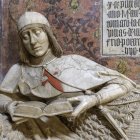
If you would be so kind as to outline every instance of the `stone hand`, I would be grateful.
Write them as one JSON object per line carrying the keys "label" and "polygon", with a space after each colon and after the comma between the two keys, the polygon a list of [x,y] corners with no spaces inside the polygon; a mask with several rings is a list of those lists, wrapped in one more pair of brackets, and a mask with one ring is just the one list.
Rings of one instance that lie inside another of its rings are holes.
{"label": "stone hand", "polygon": [[18,105],[19,104],[24,102],[18,101],[12,101],[8,103],[7,103],[6,107],[6,111],[11,117],[12,121],[18,122],[16,121],[20,122],[18,121],[23,122],[24,118],[25,119],[27,118],[20,117],[16,117],[14,116],[14,112],[15,110]]}
{"label": "stone hand", "polygon": [[75,117],[73,118],[77,117],[82,113],[88,109],[96,105],[97,101],[97,98],[93,95],[82,95],[80,96],[79,96],[68,98],[68,102],[69,100],[72,104],[75,103],[79,103],[77,107],[76,105],[76,107],[73,112],[72,111],[71,117]]}

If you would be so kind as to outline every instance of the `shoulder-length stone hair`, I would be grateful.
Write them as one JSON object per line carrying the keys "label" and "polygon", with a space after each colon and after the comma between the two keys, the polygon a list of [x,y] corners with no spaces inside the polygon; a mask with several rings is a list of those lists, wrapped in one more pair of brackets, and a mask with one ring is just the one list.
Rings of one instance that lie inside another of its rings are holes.
{"label": "shoulder-length stone hair", "polygon": [[[52,51],[53,55],[57,57],[61,57],[63,53],[62,49],[56,39],[55,36],[54,36],[52,31],[51,28],[46,25],[43,25],[43,24],[38,27],[40,27],[45,31],[48,37],[49,43],[50,44],[50,48]],[[19,46],[20,54],[19,52],[20,60],[21,62],[27,64],[29,64],[29,59],[30,55],[24,46],[22,40],[21,32],[25,29],[23,27],[23,29],[19,31],[19,38],[20,36]],[[32,27],[38,26],[35,24],[33,25],[29,25]]]}

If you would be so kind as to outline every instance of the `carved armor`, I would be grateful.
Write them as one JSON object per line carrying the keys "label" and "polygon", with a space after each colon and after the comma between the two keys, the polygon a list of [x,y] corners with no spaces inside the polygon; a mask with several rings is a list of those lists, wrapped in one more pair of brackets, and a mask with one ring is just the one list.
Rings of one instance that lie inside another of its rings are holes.
{"label": "carved armor", "polygon": [[[33,96],[45,99],[53,97],[60,95],[63,95],[64,98],[66,94],[71,94],[71,96],[75,96],[75,92],[83,92],[90,89],[94,91],[98,90],[108,84],[116,83],[122,85],[127,89],[130,85],[126,83],[132,83],[136,87],[135,83],[128,80],[128,79],[117,72],[104,67],[98,64],[80,56],[76,55],[68,55],[70,56],[65,56],[56,59],[50,63],[42,66],[36,67],[26,66],[17,64],[10,69],[3,82],[0,88],[4,91],[11,89],[9,92],[20,91],[23,95],[31,97]],[[112,139],[117,139],[118,136],[116,131],[112,132],[112,126],[108,123],[104,126],[104,122],[108,122],[104,117],[100,118],[101,114],[100,110],[95,107],[89,110],[84,117],[82,117],[84,114],[80,117],[74,122],[65,121],[65,124],[73,131],[80,136],[81,139],[88,139],[98,136],[98,138],[105,138],[109,137]],[[133,121],[135,120],[135,115],[130,115],[138,109],[139,100],[140,94],[134,88],[132,92],[112,102],[107,104],[106,107],[121,128],[127,132],[129,131],[128,137],[130,133],[131,135],[129,125],[131,128],[130,121],[134,125]],[[103,133],[101,129],[94,131],[93,128],[89,128],[85,131],[79,130],[80,126],[84,130],[89,124],[92,127],[97,127],[93,125],[101,126],[104,127],[108,127],[104,130],[104,134],[105,135],[101,136],[95,131],[100,130],[102,134]],[[15,86],[11,85],[12,78],[14,75]],[[89,130],[90,129],[92,135],[85,135]],[[14,72],[19,74],[16,80]],[[40,85],[44,89],[39,89]],[[108,136],[107,130],[111,134]],[[126,110],[125,108],[129,105],[129,106]],[[95,124],[99,122],[102,124]],[[54,79],[53,83],[50,82]],[[76,77],[82,77],[78,79]],[[124,112],[128,112],[125,115]],[[82,124],[78,123],[80,122],[82,121]],[[93,77],[93,82],[91,81]],[[122,119],[123,123],[122,121],[118,119]],[[84,79],[87,77],[87,80]],[[10,85],[13,87],[9,87]],[[122,118],[122,114],[124,114]],[[136,117],[138,119],[137,114]],[[118,110],[120,113],[119,115]],[[13,68],[14,67],[14,71]],[[85,77],[84,76],[85,73]]]}

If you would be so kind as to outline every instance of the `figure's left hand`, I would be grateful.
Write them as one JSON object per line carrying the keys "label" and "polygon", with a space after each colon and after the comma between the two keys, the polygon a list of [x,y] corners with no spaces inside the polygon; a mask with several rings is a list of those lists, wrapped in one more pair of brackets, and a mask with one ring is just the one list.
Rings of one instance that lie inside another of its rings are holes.
{"label": "figure's left hand", "polygon": [[97,101],[96,97],[93,95],[83,95],[79,96],[68,98],[68,102],[69,101],[72,103],[78,103],[76,102],[80,103],[78,105],[74,110],[71,115],[71,117],[75,117],[73,118],[77,117],[82,113],[88,109],[96,105]]}

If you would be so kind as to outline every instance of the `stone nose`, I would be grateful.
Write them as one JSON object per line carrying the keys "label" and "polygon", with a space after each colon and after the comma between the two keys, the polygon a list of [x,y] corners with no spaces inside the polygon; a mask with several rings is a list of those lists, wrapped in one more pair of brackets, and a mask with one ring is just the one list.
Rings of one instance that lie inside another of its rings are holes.
{"label": "stone nose", "polygon": [[30,34],[30,41],[31,45],[35,45],[37,43],[37,39],[34,34]]}

